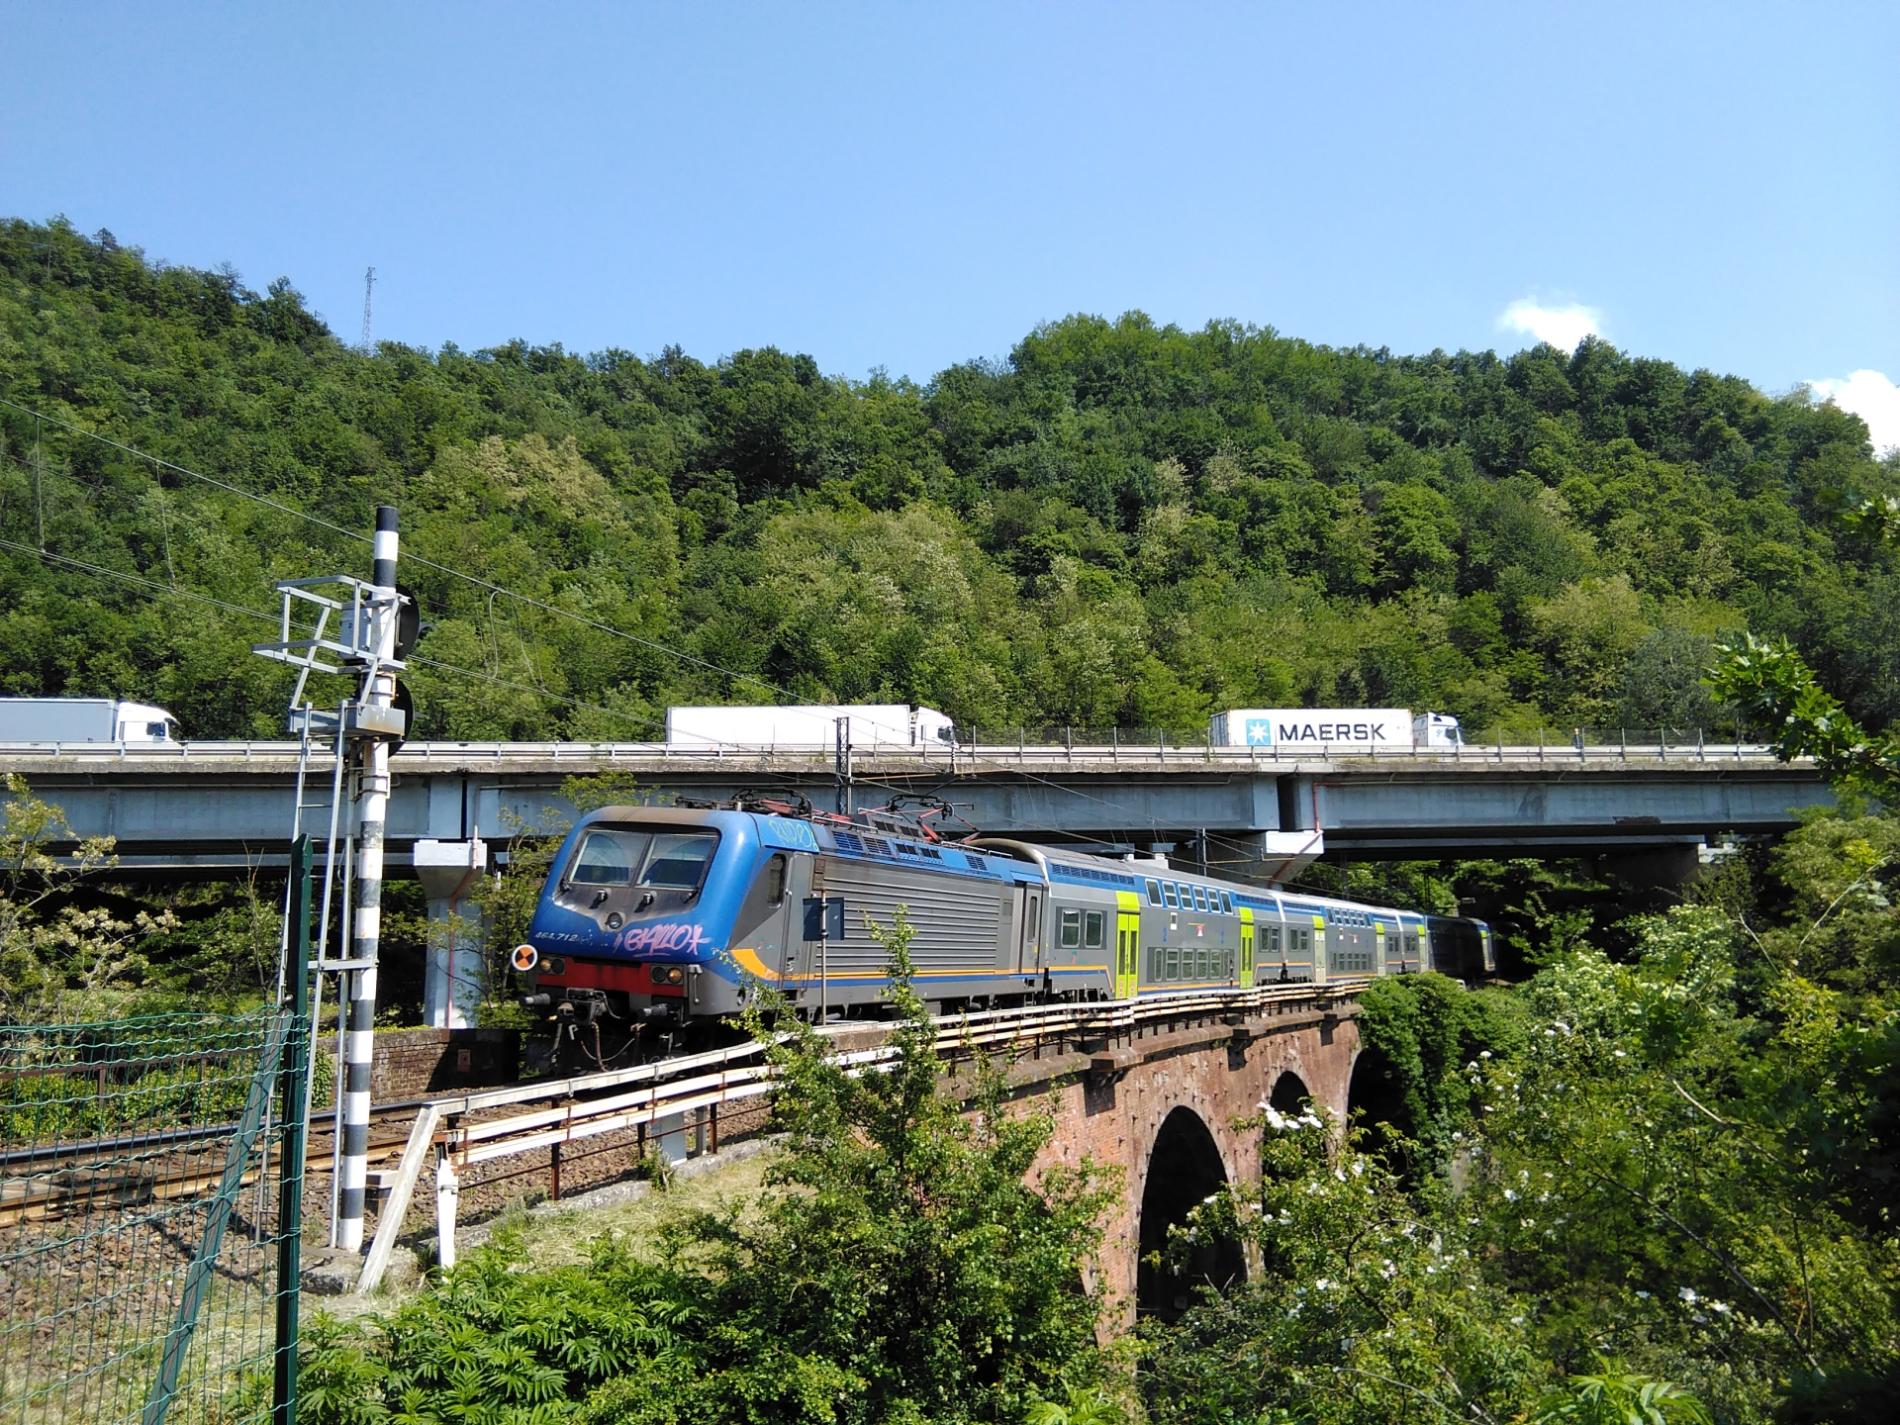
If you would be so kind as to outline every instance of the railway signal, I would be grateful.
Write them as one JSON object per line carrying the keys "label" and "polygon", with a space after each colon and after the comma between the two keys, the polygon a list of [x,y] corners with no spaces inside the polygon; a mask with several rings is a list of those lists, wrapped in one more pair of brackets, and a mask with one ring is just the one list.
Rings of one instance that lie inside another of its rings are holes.
{"label": "railway signal", "polygon": [[[365,1210],[373,1030],[377,992],[385,822],[390,785],[389,756],[408,731],[413,706],[396,677],[420,628],[414,599],[397,588],[398,524],[395,507],[377,507],[370,580],[339,574],[277,584],[283,602],[279,641],[253,646],[253,652],[300,669],[287,720],[303,744],[293,836],[301,829],[306,764],[314,740],[327,733],[334,753],[323,929],[314,969],[340,974],[342,1000],[338,1150],[334,1177],[333,1244],[346,1251],[361,1251]],[[343,904],[349,950],[346,958],[330,959],[325,954],[346,766],[355,819],[344,858]],[[355,690],[330,713],[305,699],[311,673],[355,677]],[[308,975],[312,964],[289,964],[286,973]]]}

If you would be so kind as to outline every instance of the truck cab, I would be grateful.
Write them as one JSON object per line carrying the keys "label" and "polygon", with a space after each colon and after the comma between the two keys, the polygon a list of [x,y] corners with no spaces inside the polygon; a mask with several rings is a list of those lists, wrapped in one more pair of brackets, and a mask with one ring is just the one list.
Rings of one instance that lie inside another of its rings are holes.
{"label": "truck cab", "polygon": [[1426,711],[1415,717],[1413,731],[1415,748],[1456,748],[1465,745],[1458,719],[1454,716]]}
{"label": "truck cab", "polygon": [[116,734],[113,740],[124,743],[167,743],[179,741],[179,727],[175,718],[163,708],[129,702],[119,702],[115,708]]}

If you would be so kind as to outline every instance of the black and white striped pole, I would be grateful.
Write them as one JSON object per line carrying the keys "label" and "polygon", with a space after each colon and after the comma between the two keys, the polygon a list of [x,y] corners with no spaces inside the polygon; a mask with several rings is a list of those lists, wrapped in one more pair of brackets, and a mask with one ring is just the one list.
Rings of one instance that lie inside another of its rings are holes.
{"label": "black and white striped pole", "polygon": [[[356,871],[352,913],[350,958],[356,967],[349,972],[345,1014],[341,1149],[338,1165],[337,1247],[347,1252],[361,1251],[364,1233],[374,1020],[377,996],[380,908],[384,863],[384,836],[389,787],[390,741],[380,735],[350,739],[358,762]],[[398,597],[395,585],[398,549],[397,510],[391,506],[377,507],[371,586],[365,598],[367,656],[357,698],[365,724],[374,728],[386,719],[394,703]]]}

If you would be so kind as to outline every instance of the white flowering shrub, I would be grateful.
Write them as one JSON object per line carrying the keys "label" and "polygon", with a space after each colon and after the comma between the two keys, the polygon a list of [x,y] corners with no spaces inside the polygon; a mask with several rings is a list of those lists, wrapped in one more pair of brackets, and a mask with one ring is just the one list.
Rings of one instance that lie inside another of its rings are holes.
{"label": "white flowering shrub", "polygon": [[1146,1382],[1152,1421],[1268,1420],[1281,1411],[1314,1422],[1411,1419],[1447,1413],[1463,1419],[1507,1418],[1534,1403],[1544,1382],[1524,1313],[1486,1280],[1465,1232],[1447,1215],[1421,1208],[1380,1156],[1361,1152],[1356,1131],[1341,1145],[1331,1125],[1311,1109],[1290,1115],[1262,1103],[1258,1120],[1263,1171],[1259,1185],[1229,1189],[1199,1206],[1181,1234],[1222,1233],[1245,1243],[1251,1264],[1245,1285],[1208,1297],[1173,1328],[1156,1328]]}
{"label": "white flowering shrub", "polygon": [[1816,1137],[1783,1131],[1830,1083],[1825,1053],[1843,1044],[1825,998],[1781,976],[1771,991],[1743,1002],[1736,963],[1746,940],[1732,921],[1708,908],[1693,906],[1637,923],[1639,959],[1628,967],[1582,952],[1547,970],[1528,988],[1540,1025],[1516,1060],[1466,1065],[1481,1099],[1482,1151],[1473,1159],[1463,1209],[1474,1243],[1499,1280],[1540,1303],[1540,1338],[1552,1361],[1571,1373],[1586,1373],[1604,1356],[1679,1381],[1729,1418],[1766,1418],[1791,1381],[1845,1364],[1894,1359],[1897,1336],[1892,1290],[1900,1260],[1891,1242],[1858,1232],[1810,1151]]}

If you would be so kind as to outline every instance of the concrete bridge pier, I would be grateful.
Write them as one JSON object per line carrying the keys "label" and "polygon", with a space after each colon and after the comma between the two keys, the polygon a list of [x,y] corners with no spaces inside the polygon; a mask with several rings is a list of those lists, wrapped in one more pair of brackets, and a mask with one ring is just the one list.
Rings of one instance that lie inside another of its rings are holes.
{"label": "concrete bridge pier", "polygon": [[465,899],[487,867],[487,846],[481,838],[463,841],[417,840],[414,849],[414,867],[426,895],[429,930],[423,999],[424,1023],[431,1028],[471,1028],[484,990],[481,951],[483,924],[480,910]]}
{"label": "concrete bridge pier", "polygon": [[1606,853],[1597,858],[1598,867],[1603,874],[1633,889],[1644,890],[1681,887],[1700,874],[1702,838],[1694,837],[1674,842]]}

